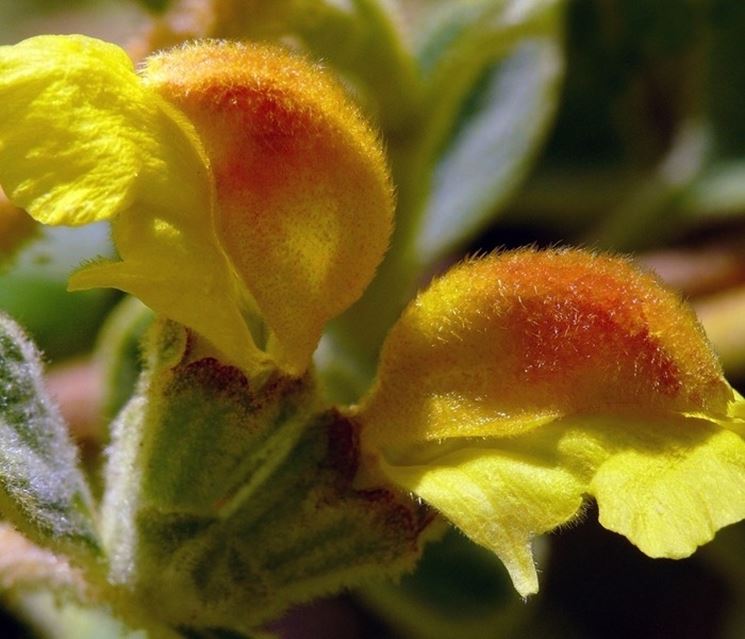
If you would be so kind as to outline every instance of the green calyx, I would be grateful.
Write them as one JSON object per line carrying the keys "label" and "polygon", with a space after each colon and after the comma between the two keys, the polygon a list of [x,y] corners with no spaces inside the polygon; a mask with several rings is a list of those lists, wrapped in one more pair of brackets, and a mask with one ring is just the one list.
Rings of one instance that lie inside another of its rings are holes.
{"label": "green calyx", "polygon": [[357,425],[335,411],[322,408],[312,377],[290,378],[275,372],[262,379],[250,379],[237,369],[196,354],[195,338],[179,325],[158,320],[148,336],[148,365],[138,390],[115,424],[107,469],[102,518],[104,546],[110,558],[110,579],[134,615],[177,628],[215,628],[248,633],[295,603],[412,568],[419,555],[433,514],[408,498],[384,487],[361,491],[354,486],[359,451]]}

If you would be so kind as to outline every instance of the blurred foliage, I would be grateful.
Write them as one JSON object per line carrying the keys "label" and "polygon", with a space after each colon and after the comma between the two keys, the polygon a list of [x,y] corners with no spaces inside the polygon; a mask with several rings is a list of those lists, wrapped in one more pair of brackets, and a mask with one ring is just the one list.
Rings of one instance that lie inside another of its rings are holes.
{"label": "blurred foliage", "polygon": [[745,207],[741,159],[744,150],[742,110],[745,105],[745,77],[739,65],[731,63],[744,53],[745,7],[735,0],[723,0],[644,3],[636,0],[576,0],[568,4],[567,74],[557,120],[541,159],[522,192],[505,213],[512,219],[536,218],[559,240],[582,241],[613,249],[633,251],[658,247],[720,224],[739,224],[735,218]]}
{"label": "blurred foliage", "polygon": [[528,611],[520,600],[514,596],[512,585],[500,561],[490,552],[473,544],[458,532],[451,531],[440,541],[428,547],[415,573],[404,577],[398,585],[384,584],[367,590],[362,594],[365,604],[380,614],[390,625],[394,632],[417,639],[448,639],[456,636],[460,639],[483,639],[488,628],[493,637],[514,631],[525,618]]}
{"label": "blurred foliage", "polygon": [[59,360],[90,350],[95,341],[98,328],[119,295],[111,290],[96,290],[73,293],[67,292],[67,279],[70,273],[79,263],[81,255],[90,259],[110,252],[106,228],[100,227],[82,230],[52,229],[45,228],[40,232],[40,237],[22,250],[15,260],[14,267],[0,272],[0,308],[21,322],[49,360]]}
{"label": "blurred foliage", "polygon": [[166,9],[169,4],[170,0],[139,0],[140,3],[148,10],[154,13],[158,13],[162,12]]}

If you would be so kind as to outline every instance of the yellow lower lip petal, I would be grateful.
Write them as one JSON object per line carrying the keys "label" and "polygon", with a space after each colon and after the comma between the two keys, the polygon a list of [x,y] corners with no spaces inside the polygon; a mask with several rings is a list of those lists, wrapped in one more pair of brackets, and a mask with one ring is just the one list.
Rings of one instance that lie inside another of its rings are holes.
{"label": "yellow lower lip petal", "polygon": [[391,463],[384,454],[379,467],[387,479],[420,496],[473,540],[495,552],[505,564],[516,589],[523,597],[538,592],[538,581],[531,550],[531,539],[571,521],[581,510],[585,495],[597,499],[600,524],[623,535],[650,557],[682,558],[692,554],[698,546],[711,540],[718,529],[745,518],[745,443],[739,436],[706,420],[684,419],[660,422],[630,421],[617,418],[580,418],[561,421],[512,439],[463,441],[460,446],[446,445],[444,454],[437,458],[431,447],[425,463],[412,448],[408,456]]}

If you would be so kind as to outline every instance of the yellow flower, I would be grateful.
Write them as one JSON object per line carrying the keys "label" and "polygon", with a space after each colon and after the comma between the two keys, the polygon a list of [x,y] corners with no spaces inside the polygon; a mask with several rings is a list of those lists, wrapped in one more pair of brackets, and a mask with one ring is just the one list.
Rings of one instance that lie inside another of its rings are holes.
{"label": "yellow flower", "polygon": [[411,304],[389,334],[383,349],[377,383],[355,413],[362,425],[362,446],[370,475],[364,481],[380,481],[380,475],[425,499],[477,542],[493,550],[504,562],[518,591],[524,596],[538,591],[537,578],[530,547],[531,539],[576,517],[587,495],[597,499],[602,526],[623,534],[650,557],[685,557],[711,538],[718,529],[745,517],[745,443],[737,431],[743,429],[743,400],[729,387],[696,319],[676,296],[624,259],[573,250],[540,252],[523,250],[464,263],[434,283]]}
{"label": "yellow flower", "polygon": [[110,219],[120,261],[88,265],[71,277],[72,289],[109,286],[134,294],[159,313],[192,328],[210,341],[227,359],[253,372],[270,361],[296,375],[306,368],[326,322],[359,298],[385,251],[392,224],[393,196],[380,143],[338,86],[324,71],[276,47],[207,42],[162,54],[149,61],[138,76],[125,52],[112,45],[81,36],[42,36],[0,49],[0,180],[12,200],[44,224],[76,225]]}
{"label": "yellow flower", "polygon": [[[0,49],[0,181],[12,200],[42,223],[76,225],[110,219],[119,261],[89,264],[72,276],[71,287],[114,286],[135,295],[158,312],[202,334],[225,358],[253,375],[272,363],[295,375],[305,371],[325,323],[360,296],[385,251],[392,224],[393,196],[379,141],[328,74],[275,47],[206,42],[154,56],[138,75],[121,49],[89,38],[48,36]],[[598,502],[601,523],[655,557],[686,557],[720,528],[745,517],[745,401],[728,385],[695,317],[675,295],[625,260],[575,251],[522,251],[467,261],[433,284],[408,307],[385,341],[376,384],[351,416],[361,424],[362,484],[393,483],[423,498],[472,538],[500,555],[521,595],[538,590],[530,539],[575,518],[588,495]]]}

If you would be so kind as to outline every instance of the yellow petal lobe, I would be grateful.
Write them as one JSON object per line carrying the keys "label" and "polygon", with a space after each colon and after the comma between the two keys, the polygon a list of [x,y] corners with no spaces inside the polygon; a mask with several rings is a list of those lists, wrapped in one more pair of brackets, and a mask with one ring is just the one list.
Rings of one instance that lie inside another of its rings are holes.
{"label": "yellow petal lobe", "polygon": [[358,480],[363,483],[379,481],[381,476],[425,499],[476,542],[490,548],[503,560],[518,591],[524,596],[537,591],[537,578],[530,548],[531,539],[576,517],[587,495],[597,499],[602,526],[622,534],[651,557],[686,557],[722,527],[745,518],[745,443],[741,435],[742,401],[726,381],[697,320],[677,296],[625,259],[575,250],[524,250],[468,261],[437,281],[408,307],[384,344],[377,383],[355,412],[361,423],[365,472]]}
{"label": "yellow petal lobe", "polygon": [[189,116],[205,145],[216,184],[215,226],[221,242],[249,297],[258,307],[271,330],[267,350],[284,368],[297,371],[305,369],[320,337],[323,325],[355,301],[369,282],[386,249],[392,222],[393,196],[380,143],[334,80],[324,71],[276,47],[210,41],[168,52],[151,58],[145,70],[146,82]]}
{"label": "yellow petal lobe", "polygon": [[538,592],[538,579],[530,542],[536,535],[549,531],[572,518],[583,504],[583,485],[570,472],[558,465],[550,467],[540,455],[522,451],[516,455],[509,447],[502,451],[486,449],[475,443],[437,457],[427,464],[411,465],[382,463],[382,470],[389,479],[419,496],[443,514],[475,542],[493,551],[503,562],[519,594],[524,597]]}
{"label": "yellow petal lobe", "polygon": [[607,458],[598,465],[587,492],[595,497],[599,508],[599,520],[604,527],[624,535],[649,557],[683,558],[692,554],[698,546],[710,541],[719,529],[745,518],[745,443],[741,437],[711,422],[697,419],[689,419],[681,422],[647,423],[622,423],[611,429],[606,427],[594,435],[597,440],[605,439]]}
{"label": "yellow petal lobe", "polygon": [[11,200],[41,222],[47,224],[78,225],[109,218],[127,207],[133,198],[137,177],[158,143],[147,125],[157,110],[134,72],[132,62],[119,47],[83,36],[38,36],[15,45],[0,47],[0,182]]}

